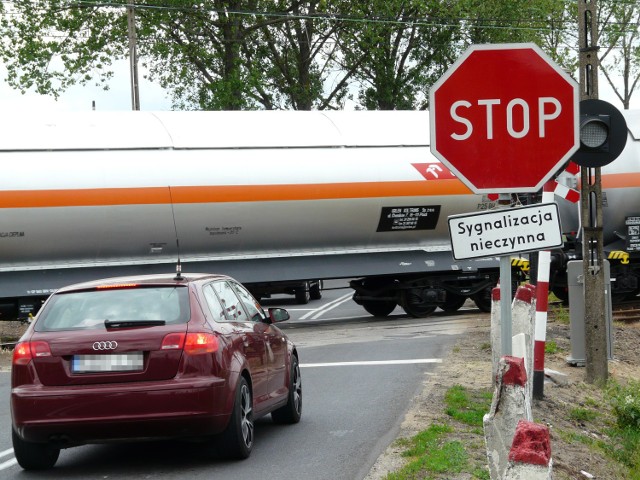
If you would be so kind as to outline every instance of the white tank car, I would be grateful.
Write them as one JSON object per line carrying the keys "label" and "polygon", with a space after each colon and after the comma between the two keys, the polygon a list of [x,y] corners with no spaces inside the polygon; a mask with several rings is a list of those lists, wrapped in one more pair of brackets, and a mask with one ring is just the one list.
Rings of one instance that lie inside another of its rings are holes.
{"label": "white tank car", "polygon": [[[469,295],[485,310],[491,305],[487,293],[500,275],[496,258],[454,263],[451,255],[447,216],[487,209],[494,205],[487,197],[474,195],[429,153],[429,120],[427,112],[92,112],[3,118],[0,154],[3,170],[0,186],[0,315],[11,316],[17,309],[21,316],[38,308],[38,302],[64,284],[97,277],[173,270],[179,257],[185,271],[211,271],[234,275],[260,297],[276,292],[294,293],[301,303],[320,296],[321,279],[354,278],[355,300],[375,315],[387,315],[399,304],[411,315],[424,316],[438,307],[456,310]],[[614,184],[607,198],[619,202],[617,193],[638,195],[638,154],[628,153],[609,168],[632,186]],[[636,151],[639,143],[631,141],[626,149]],[[578,211],[565,205],[561,210]]]}

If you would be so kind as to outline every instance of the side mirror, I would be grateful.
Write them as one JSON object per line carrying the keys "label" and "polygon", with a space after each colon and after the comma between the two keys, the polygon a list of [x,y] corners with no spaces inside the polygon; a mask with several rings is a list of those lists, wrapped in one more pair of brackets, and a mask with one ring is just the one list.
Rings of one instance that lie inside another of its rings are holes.
{"label": "side mirror", "polygon": [[268,308],[268,312],[271,323],[275,323],[285,321],[291,318],[287,310],[282,308]]}

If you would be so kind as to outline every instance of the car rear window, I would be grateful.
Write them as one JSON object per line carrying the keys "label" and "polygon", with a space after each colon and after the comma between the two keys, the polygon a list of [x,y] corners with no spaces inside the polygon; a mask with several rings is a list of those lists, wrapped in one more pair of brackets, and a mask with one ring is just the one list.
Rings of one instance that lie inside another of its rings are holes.
{"label": "car rear window", "polygon": [[119,288],[69,292],[56,294],[52,296],[39,316],[35,327],[35,331],[46,331],[105,328],[105,321],[163,321],[167,324],[186,323],[190,316],[188,297],[188,288],[181,286],[170,286],[168,287],[153,287]]}

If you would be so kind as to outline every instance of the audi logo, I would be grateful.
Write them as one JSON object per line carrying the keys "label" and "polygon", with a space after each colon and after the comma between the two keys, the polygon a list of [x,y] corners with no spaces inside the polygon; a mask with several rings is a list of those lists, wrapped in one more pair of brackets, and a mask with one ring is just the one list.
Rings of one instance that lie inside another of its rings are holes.
{"label": "audi logo", "polygon": [[97,351],[114,350],[117,348],[118,344],[116,341],[98,341],[93,343],[92,348]]}

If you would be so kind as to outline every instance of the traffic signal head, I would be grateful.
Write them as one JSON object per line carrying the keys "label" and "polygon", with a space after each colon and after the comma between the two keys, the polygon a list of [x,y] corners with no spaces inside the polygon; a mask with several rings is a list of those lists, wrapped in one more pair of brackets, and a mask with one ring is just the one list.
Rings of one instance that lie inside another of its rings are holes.
{"label": "traffic signal head", "polygon": [[581,166],[590,168],[601,167],[615,160],[624,149],[627,139],[627,128],[625,119],[621,112],[608,102],[592,99],[580,101],[580,149],[572,156],[572,161]]}

